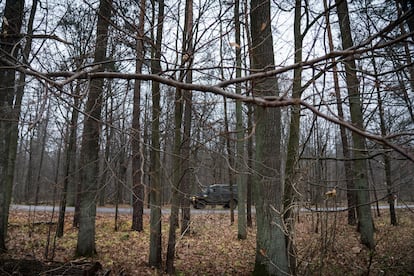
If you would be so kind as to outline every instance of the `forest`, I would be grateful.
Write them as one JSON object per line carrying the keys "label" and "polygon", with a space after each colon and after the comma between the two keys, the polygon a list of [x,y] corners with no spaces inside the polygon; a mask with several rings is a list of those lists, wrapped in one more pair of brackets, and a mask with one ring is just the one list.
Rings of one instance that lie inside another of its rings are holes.
{"label": "forest", "polygon": [[[12,275],[20,264],[45,270],[18,271],[25,275],[94,275],[339,275],[407,275],[414,274],[414,86],[414,0],[225,0],[92,0],[3,0],[0,6],[0,274]],[[202,210],[194,210],[190,199],[214,184],[228,184],[237,199],[230,201],[226,207],[208,206]],[[64,273],[68,262],[73,272]]]}

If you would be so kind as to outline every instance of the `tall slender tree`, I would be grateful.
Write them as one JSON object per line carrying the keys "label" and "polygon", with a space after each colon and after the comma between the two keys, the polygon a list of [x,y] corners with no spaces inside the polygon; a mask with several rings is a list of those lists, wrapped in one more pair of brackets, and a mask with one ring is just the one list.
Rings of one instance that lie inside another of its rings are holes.
{"label": "tall slender tree", "polygon": [[61,197],[59,209],[58,223],[56,233],[57,237],[62,237],[64,233],[64,229],[66,208],[68,197],[69,186],[71,185],[75,186],[76,156],[77,131],[77,127],[79,112],[78,110],[79,106],[80,83],[77,80],[74,93],[74,106],[72,109],[70,122],[68,126],[67,136],[67,143],[65,151],[66,152],[64,173],[63,188],[61,193]]}
{"label": "tall slender tree", "polygon": [[[361,242],[370,249],[374,249],[375,245],[374,238],[374,228],[371,211],[369,189],[367,172],[367,165],[366,160],[367,154],[365,138],[354,132],[352,134],[353,149],[354,147],[353,156],[355,160],[353,163],[355,186],[357,197],[357,208],[359,223],[359,229],[361,237]],[[344,61],[345,72],[346,76],[346,82],[349,98],[351,118],[352,123],[360,129],[364,130],[361,95],[359,89],[359,84],[355,59],[352,55],[351,57]],[[343,49],[347,49],[353,47],[353,42],[347,1],[336,0],[337,10],[338,17]]]}
{"label": "tall slender tree", "polygon": [[[161,166],[160,159],[160,117],[161,113],[160,98],[160,82],[152,81],[152,119],[151,134],[150,179],[150,237],[149,260],[149,264],[151,267],[162,268],[162,259],[161,254],[162,250],[161,237],[162,239],[161,226],[162,190],[160,171]],[[158,9],[156,29],[156,37],[154,45],[152,49],[151,70],[152,74],[161,74],[161,48],[164,17],[164,1],[160,0],[158,3]],[[152,1],[153,9],[153,17],[155,17],[155,10],[156,8],[155,1]]]}
{"label": "tall slender tree", "polygon": [[[136,231],[143,231],[143,218],[144,196],[144,187],[142,180],[143,173],[141,168],[142,164],[140,118],[141,113],[140,109],[141,87],[141,80],[135,80],[134,87],[134,96],[133,111],[131,144],[132,146],[132,177],[133,181],[132,188],[132,204],[133,208],[132,229]],[[139,74],[142,72],[142,67],[144,59],[144,30],[146,6],[145,0],[141,0],[139,5],[140,11],[136,41],[136,73]]]}
{"label": "tall slender tree", "polygon": [[[246,204],[246,174],[244,154],[245,154],[244,148],[245,144],[244,139],[243,112],[242,102],[236,100],[236,131],[237,135],[236,148],[236,162],[235,164],[237,172],[236,181],[238,188],[237,192],[238,194],[238,239],[247,239]],[[242,74],[241,39],[240,7],[240,0],[235,0],[234,7],[235,42],[236,64],[236,78],[240,78]],[[241,95],[241,83],[236,83],[236,93]]]}
{"label": "tall slender tree", "polygon": [[[86,114],[84,123],[81,148],[80,164],[82,189],[80,209],[79,230],[76,250],[76,254],[80,256],[91,256],[96,253],[95,242],[95,228],[96,206],[96,200],[98,184],[99,158],[100,123],[103,98],[103,91],[104,79],[98,78],[90,80],[90,86],[85,111]],[[106,52],[108,41],[108,30],[110,21],[112,6],[112,0],[101,0],[98,11],[97,31],[96,44],[94,55],[94,63],[98,64],[106,61]]]}
{"label": "tall slender tree", "polygon": [[[344,126],[340,124],[340,133],[342,148],[342,153],[344,157],[345,161],[344,163],[346,180],[347,191],[348,215],[348,225],[356,225],[356,200],[355,195],[353,178],[352,171],[351,154],[350,154],[348,138],[346,130]],[[338,74],[338,69],[336,63],[335,58],[332,58],[331,61],[333,65],[333,71],[332,69],[334,85],[336,102],[339,117],[344,119],[344,113],[343,109]],[[325,15],[328,40],[329,48],[330,51],[334,51],[334,47],[331,28],[328,6],[326,0],[324,0]]]}
{"label": "tall slender tree", "polygon": [[[297,173],[299,154],[300,123],[301,111],[301,107],[298,105],[292,105],[291,110],[289,132],[285,170],[285,176],[283,197],[284,213],[284,221],[287,227],[286,238],[291,273],[294,272],[296,265],[296,259],[294,247],[294,240],[292,236],[294,229],[294,211],[295,204]],[[302,63],[302,58],[303,36],[301,32],[302,2],[301,0],[295,0],[294,33],[294,48],[295,52],[294,57],[294,63]],[[292,98],[301,99],[303,89],[302,86],[302,67],[295,67],[294,72]]]}
{"label": "tall slender tree", "polygon": [[[182,191],[180,201],[182,217],[181,218],[181,232],[183,235],[189,233],[190,221],[190,201],[189,197],[191,181],[190,159],[191,155],[191,132],[193,101],[193,94],[191,90],[184,90],[183,96],[184,100],[183,132],[182,153],[183,160],[182,169],[183,176],[181,188]],[[189,67],[191,67],[193,57],[192,34],[192,28],[193,0],[187,0],[188,12],[189,13],[188,17],[187,38],[187,53],[190,57],[189,63]],[[187,71],[185,82],[188,83],[192,83],[192,71],[191,69]]]}
{"label": "tall slender tree", "polygon": [[[392,175],[391,164],[392,166],[391,158],[389,155],[387,147],[384,144],[382,147],[383,153],[385,181],[387,189],[387,198],[389,206],[390,216],[390,223],[393,225],[397,225],[397,220],[395,208],[394,199],[395,191],[393,190],[392,179]],[[375,89],[377,94],[378,109],[380,124],[380,128],[381,134],[384,138],[388,135],[387,124],[385,117],[385,113],[383,101],[379,85],[376,85]],[[379,72],[378,71],[376,62],[374,58],[372,58],[372,63],[375,75],[378,76]],[[379,84],[379,80],[377,76],[375,82]]]}
{"label": "tall slender tree", "polygon": [[[283,219],[281,214],[282,202],[281,153],[280,147],[281,131],[281,116],[279,108],[267,108],[263,106],[255,106],[256,132],[256,160],[255,167],[257,180],[254,188],[257,226],[256,249],[256,257],[254,275],[286,275],[289,271]],[[273,42],[271,26],[270,1],[264,0],[252,0],[250,15],[251,20],[252,58],[252,71],[264,71],[274,68],[274,59]],[[277,78],[272,77],[253,80],[253,92],[255,97],[278,96],[279,92]]]}
{"label": "tall slender tree", "polygon": [[[3,20],[0,32],[0,252],[6,250],[6,242],[9,206],[11,201],[13,177],[14,177],[14,164],[10,164],[14,161],[15,152],[17,148],[17,137],[13,135],[13,125],[12,121],[16,119],[13,112],[16,94],[15,85],[15,72],[13,68],[9,66],[8,61],[15,62],[19,52],[20,33],[23,20],[24,0],[6,0],[3,16]],[[16,141],[11,141],[13,137]]]}
{"label": "tall slender tree", "polygon": [[[166,269],[168,274],[174,274],[175,270],[174,259],[175,261],[176,228],[178,224],[178,217],[180,205],[182,208],[181,233],[187,233],[190,220],[190,213],[189,202],[185,202],[188,198],[187,194],[189,190],[190,178],[189,162],[190,152],[190,142],[191,124],[192,104],[191,91],[183,90],[177,87],[175,96],[174,115],[174,134],[173,157],[173,177],[170,223],[167,252]],[[181,69],[179,79],[186,82],[192,83],[192,75],[191,70],[187,70],[192,66],[193,56],[192,42],[193,20],[193,0],[186,0],[185,9],[185,16],[183,33],[181,62],[180,67]],[[184,127],[183,124],[183,114],[184,116]]]}

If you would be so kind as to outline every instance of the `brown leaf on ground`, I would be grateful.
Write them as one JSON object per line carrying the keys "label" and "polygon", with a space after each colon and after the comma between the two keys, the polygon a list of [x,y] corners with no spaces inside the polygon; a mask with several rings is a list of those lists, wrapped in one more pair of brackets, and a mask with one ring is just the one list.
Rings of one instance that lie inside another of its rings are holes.
{"label": "brown leaf on ground", "polygon": [[[317,214],[308,212],[301,213],[296,224],[295,247],[297,254],[298,274],[343,275],[358,275],[370,273],[374,275],[382,274],[393,275],[409,275],[414,273],[414,214],[407,211],[398,211],[399,226],[389,226],[385,210],[383,216],[375,219],[377,248],[375,252],[371,252],[360,245],[358,234],[352,226],[346,225],[346,213]],[[176,264],[177,275],[250,275],[254,267],[256,249],[255,230],[250,229],[246,240],[237,240],[237,216],[234,224],[230,225],[229,214],[192,214],[191,230],[188,235],[181,237],[177,229]],[[131,216],[122,214],[119,218],[118,232],[114,232],[114,216],[110,214],[98,214],[96,221],[96,236],[97,256],[87,260],[93,262],[99,262],[105,271],[111,271],[111,275],[153,275],[160,273],[147,266],[149,243],[149,218],[145,215],[144,222],[145,228],[143,232],[131,231]],[[49,238],[48,257],[54,252],[53,261],[66,263],[75,260],[74,251],[77,240],[77,229],[71,226],[72,214],[67,215],[64,238],[57,238],[53,249],[53,245],[56,223],[32,223],[51,221],[51,213],[38,213],[29,215],[27,212],[11,211],[10,216],[8,247],[10,251],[1,258],[24,259],[35,259],[46,263],[45,252]],[[164,214],[162,223],[163,239],[163,257],[165,263],[165,252],[167,247],[168,219]],[[259,251],[265,253],[265,249]]]}

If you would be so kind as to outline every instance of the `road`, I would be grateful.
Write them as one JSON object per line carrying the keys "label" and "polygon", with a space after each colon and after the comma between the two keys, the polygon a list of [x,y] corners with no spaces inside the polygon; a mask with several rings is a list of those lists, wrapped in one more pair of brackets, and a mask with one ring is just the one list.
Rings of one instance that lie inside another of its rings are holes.
{"label": "road", "polygon": [[[52,206],[40,205],[36,206],[32,205],[25,205],[13,204],[10,206],[10,210],[30,211],[45,212],[51,212],[53,211],[58,212],[60,207],[56,206]],[[224,214],[229,213],[229,209],[217,209],[207,208],[202,210],[198,209],[192,209],[191,212],[197,214],[212,214],[210,213],[219,214]],[[97,207],[97,213],[115,213],[115,207]],[[123,208],[118,208],[119,214],[132,214],[132,208]],[[162,211],[163,214],[170,214],[170,208],[163,208]],[[66,212],[74,212],[74,207],[66,207]],[[145,214],[149,214],[151,210],[147,209],[143,209]],[[237,210],[234,211],[237,212]]]}
{"label": "road", "polygon": [[[36,206],[32,205],[23,205],[13,204],[10,206],[10,210],[31,211],[36,211],[43,212],[41,211],[52,212],[54,209],[57,213],[59,210],[58,206],[52,206],[40,205]],[[229,209],[219,209],[208,208],[204,209],[192,209],[191,212],[195,214],[224,214],[229,213]],[[305,208],[301,208],[301,212],[318,211],[326,211],[330,212],[347,210],[345,207],[339,207],[335,208],[330,208],[326,209],[322,208],[317,210],[313,209]],[[115,213],[115,207],[97,207],[97,213]],[[124,214],[132,214],[132,208],[127,208],[123,207],[118,209],[119,213]],[[414,209],[414,205],[399,205],[395,207],[398,209],[403,209],[407,208],[410,209]],[[167,208],[163,208],[162,211],[163,214],[169,214],[171,209]],[[66,207],[66,212],[74,212],[74,207]],[[389,207],[385,205],[382,205],[378,207],[381,209],[388,209]],[[150,210],[148,209],[144,209],[144,214],[149,214]],[[254,207],[251,212],[255,213]],[[372,210],[376,208],[375,206],[372,206]],[[237,208],[234,212],[237,213]]]}

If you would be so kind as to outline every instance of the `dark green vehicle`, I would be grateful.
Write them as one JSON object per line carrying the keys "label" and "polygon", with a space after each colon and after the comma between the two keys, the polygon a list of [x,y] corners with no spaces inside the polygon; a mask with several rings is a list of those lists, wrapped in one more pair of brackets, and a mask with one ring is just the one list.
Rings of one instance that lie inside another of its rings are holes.
{"label": "dark green vehicle", "polygon": [[209,205],[215,206],[216,205],[223,205],[224,208],[230,208],[230,206],[236,207],[238,202],[237,197],[237,185],[232,185],[232,193],[229,184],[213,184],[208,187],[199,194],[195,195],[191,197],[191,202],[195,209],[202,209]]}

